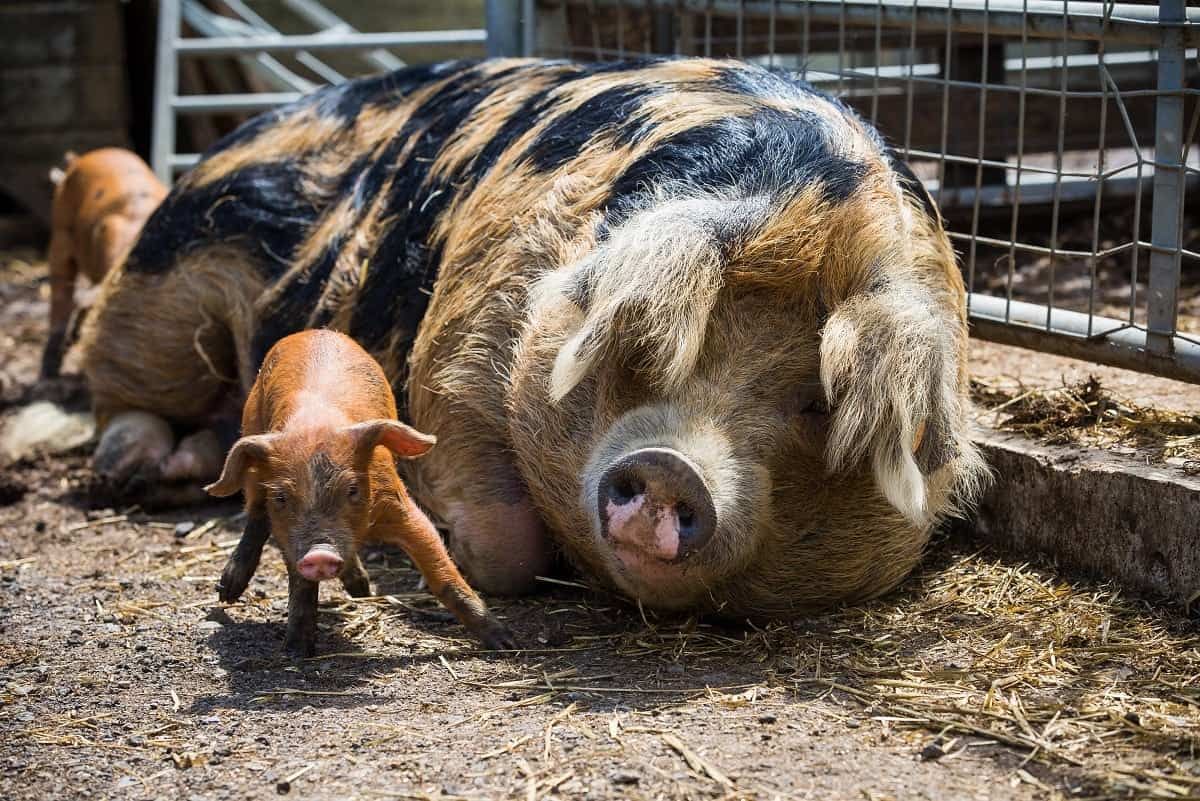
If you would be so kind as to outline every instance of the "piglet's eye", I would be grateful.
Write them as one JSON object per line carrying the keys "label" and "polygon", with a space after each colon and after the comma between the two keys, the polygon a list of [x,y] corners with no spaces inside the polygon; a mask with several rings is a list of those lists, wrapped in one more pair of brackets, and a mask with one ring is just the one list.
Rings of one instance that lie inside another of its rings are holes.
{"label": "piglet's eye", "polygon": [[273,490],[270,495],[271,502],[278,507],[286,506],[288,500],[287,495],[283,490]]}
{"label": "piglet's eye", "polygon": [[352,500],[357,499],[360,493],[359,487],[357,483],[350,483],[347,488],[347,497]]}

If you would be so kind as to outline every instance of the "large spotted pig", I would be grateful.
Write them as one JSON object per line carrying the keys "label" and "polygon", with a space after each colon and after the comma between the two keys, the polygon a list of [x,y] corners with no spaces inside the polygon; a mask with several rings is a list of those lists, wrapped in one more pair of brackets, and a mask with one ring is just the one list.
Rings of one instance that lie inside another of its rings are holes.
{"label": "large spotted pig", "polygon": [[560,547],[577,566],[651,606],[784,616],[887,591],[914,566],[934,525],[968,501],[982,471],[967,431],[964,290],[949,243],[926,193],[875,132],[844,105],[783,74],[744,64],[704,59],[597,65],[526,61],[459,62],[391,73],[332,88],[250,122],[221,143],[182,180],[152,219],[85,330],[87,374],[102,425],[129,413],[153,412],[182,429],[205,426],[250,385],[262,356],[276,340],[301,328],[324,326],[347,332],[381,361],[414,426],[437,435],[440,445],[407,476],[420,503],[449,525],[452,551],[476,586],[500,594],[524,591]]}

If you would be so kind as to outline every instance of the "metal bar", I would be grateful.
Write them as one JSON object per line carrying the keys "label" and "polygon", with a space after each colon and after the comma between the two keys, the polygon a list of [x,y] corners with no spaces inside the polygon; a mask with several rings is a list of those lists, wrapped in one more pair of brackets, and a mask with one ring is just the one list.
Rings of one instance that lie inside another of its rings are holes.
{"label": "metal bar", "polygon": [[305,94],[297,92],[279,92],[273,93],[220,94],[212,95],[190,95],[178,96],[172,99],[171,106],[177,113],[186,114],[257,111],[273,108],[299,100]]}
{"label": "metal bar", "polygon": [[[922,30],[939,32],[950,26],[960,33],[982,33],[986,15],[992,36],[1019,36],[1023,29],[1023,0],[990,0],[988,13],[984,11],[985,0],[922,0],[916,11],[917,26]],[[1124,43],[1157,45],[1160,39],[1158,14],[1152,5],[1111,4],[1112,12],[1109,26],[1105,25],[1105,3],[1072,1],[1068,2],[1067,37],[1074,40],[1097,40],[1106,34],[1118,38]],[[849,23],[860,26],[873,26],[877,5],[882,6],[882,25],[892,28],[908,28],[912,21],[913,5],[911,0],[816,0],[802,3],[779,3],[776,13],[782,18],[796,19],[810,13],[812,22],[836,24],[844,9]],[[1054,0],[1031,0],[1028,4],[1028,35],[1033,38],[1061,38],[1063,25],[1062,3]],[[735,17],[739,0],[684,0],[681,10],[696,13],[708,12],[721,16]],[[1186,45],[1200,43],[1200,7],[1186,9],[1185,25],[1176,24]],[[770,0],[745,0],[745,13],[752,17],[769,18]],[[597,6],[610,8],[620,5],[644,7],[646,0],[594,0]],[[657,8],[676,8],[676,0],[650,0]],[[570,0],[577,5],[584,0]]]}
{"label": "metal bar", "polygon": [[[278,33],[272,28],[254,28],[250,20],[261,19],[237,0],[224,0],[226,6],[239,15],[243,15],[247,22],[236,20],[213,12],[203,6],[196,0],[182,0],[182,18],[187,25],[205,37],[230,36],[241,36],[252,37],[262,34]],[[238,61],[276,88],[298,91],[313,91],[317,85],[292,71],[272,56],[260,53],[249,56],[240,56]]]}
{"label": "metal bar", "polygon": [[[306,21],[325,32],[336,31],[340,33],[357,33],[358,31],[320,3],[313,0],[281,0],[283,5]],[[405,62],[385,50],[377,49],[361,54],[362,58],[377,68],[384,71],[392,71],[405,67]]]}
{"label": "metal bar", "polygon": [[485,9],[487,56],[492,57],[512,57],[520,55],[522,38],[520,18],[520,0],[486,0]]}
{"label": "metal bar", "polygon": [[[190,38],[177,40],[175,49],[180,56],[221,55],[260,52],[292,52],[301,50],[318,51],[425,45],[441,45],[489,42],[488,29],[462,29],[419,32],[390,32],[329,35],[325,34],[267,37],[252,39],[240,37],[226,37],[207,39]],[[513,30],[514,40],[507,42],[515,56],[519,44],[519,30]],[[498,0],[492,0],[487,6],[506,5]]]}
{"label": "metal bar", "polygon": [[[302,51],[294,55],[296,60],[311,71],[326,83],[334,84],[343,82],[346,78],[342,74],[311,54]],[[281,33],[252,9],[242,0],[222,0],[223,4],[240,17],[248,24],[261,32],[276,34]],[[261,62],[266,59],[274,59],[266,54],[258,54],[255,58]],[[292,89],[302,90],[301,86],[291,85]],[[215,32],[207,35],[222,35]]]}
{"label": "metal bar", "polygon": [[971,299],[970,323],[972,336],[999,343],[1028,348],[1180,380],[1200,383],[1200,345],[1180,336],[1172,337],[1173,353],[1169,358],[1149,349],[1147,333],[1120,320],[1103,317],[1093,317],[1095,335],[1087,336],[1089,314],[1016,301],[1011,302],[1007,321],[1005,299],[976,293]]}
{"label": "metal bar", "polygon": [[171,102],[178,90],[177,62],[173,45],[180,33],[180,9],[179,0],[160,0],[156,52],[156,71],[154,85],[154,106],[151,157],[152,167],[160,180],[170,186],[173,177],[170,161],[175,149],[175,115]]}
{"label": "metal bar", "polygon": [[[1178,249],[1181,244],[1182,193],[1184,181],[1182,166],[1184,119],[1184,103],[1179,91],[1183,85],[1185,63],[1181,33],[1178,27],[1166,23],[1161,29],[1161,42],[1158,52],[1159,67],[1157,88],[1162,93],[1157,100],[1155,138],[1155,169],[1153,182],[1152,223],[1151,243],[1157,248]],[[1147,294],[1148,314],[1148,339],[1150,350],[1158,355],[1171,354],[1177,319],[1177,298],[1181,264],[1178,254],[1155,249],[1151,252]],[[1160,0],[1158,11],[1163,23],[1182,21],[1185,13],[1184,0]]]}

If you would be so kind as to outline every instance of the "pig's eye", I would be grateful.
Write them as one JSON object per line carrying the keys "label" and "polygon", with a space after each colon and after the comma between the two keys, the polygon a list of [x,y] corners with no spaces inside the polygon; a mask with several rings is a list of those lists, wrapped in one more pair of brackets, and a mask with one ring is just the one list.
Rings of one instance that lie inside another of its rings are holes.
{"label": "pig's eye", "polygon": [[801,402],[799,414],[814,415],[827,415],[829,412],[829,407],[826,401],[822,397]]}
{"label": "pig's eye", "polygon": [[348,499],[355,500],[359,497],[360,491],[357,482],[353,482],[348,485],[346,492]]}
{"label": "pig's eye", "polygon": [[277,507],[282,507],[286,506],[288,499],[286,492],[282,490],[275,490],[271,492],[270,497],[271,502]]}

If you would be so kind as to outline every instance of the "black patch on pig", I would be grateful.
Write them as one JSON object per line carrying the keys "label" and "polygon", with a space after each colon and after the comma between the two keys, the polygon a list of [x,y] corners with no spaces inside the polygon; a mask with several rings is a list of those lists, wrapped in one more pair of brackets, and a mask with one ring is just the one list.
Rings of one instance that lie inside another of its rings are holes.
{"label": "black patch on pig", "polygon": [[552,171],[576,157],[586,144],[606,134],[612,134],[617,144],[626,143],[637,133],[637,127],[624,124],[637,113],[644,99],[660,92],[662,88],[651,85],[634,84],[615,87],[602,91],[573,110],[558,117],[541,132],[521,158],[542,172]]}
{"label": "black patch on pig", "polygon": [[943,221],[934,201],[920,180],[913,172],[909,166],[898,154],[895,150],[889,147],[885,152],[892,170],[898,174],[900,186],[906,194],[918,200],[931,220],[935,221],[941,226]]}
{"label": "black patch on pig", "polygon": [[303,191],[303,165],[274,162],[251,165],[199,189],[190,189],[186,183],[179,185],[149,219],[126,263],[126,270],[137,273],[161,273],[169,269],[182,257],[201,248],[223,243],[240,245],[253,258],[262,275],[269,280],[277,278],[290,266],[290,259],[321,211]]}
{"label": "black patch on pig", "polygon": [[654,202],[650,189],[661,186],[681,192],[733,189],[743,196],[788,194],[819,182],[824,200],[843,203],[856,188],[868,167],[835,153],[829,121],[814,112],[762,109],[747,117],[733,117],[678,133],[633,162],[612,185],[600,234],[604,238],[610,230]]}
{"label": "black patch on pig", "polygon": [[[375,245],[351,320],[349,334],[370,351],[380,352],[390,343],[397,343],[402,355],[408,352],[428,305],[441,261],[441,244],[430,242],[431,231],[438,217],[459,194],[473,190],[477,176],[452,175],[442,179],[430,179],[430,167],[443,146],[486,99],[527,66],[516,66],[487,77],[469,69],[450,78],[414,112],[393,141],[402,144],[416,138],[406,161],[392,165],[395,177],[388,194],[383,218],[393,221]],[[397,375],[393,383],[399,402],[405,375]]]}

